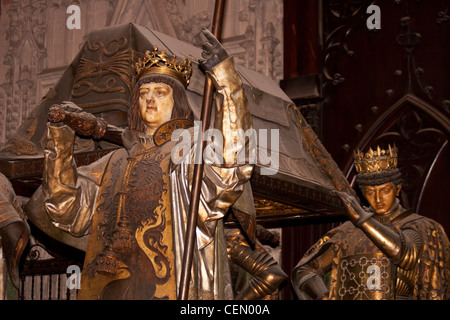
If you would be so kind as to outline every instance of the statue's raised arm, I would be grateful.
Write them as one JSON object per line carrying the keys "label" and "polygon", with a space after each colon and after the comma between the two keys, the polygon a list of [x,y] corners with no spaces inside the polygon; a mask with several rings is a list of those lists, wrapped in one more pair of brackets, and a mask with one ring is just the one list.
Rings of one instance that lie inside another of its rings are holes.
{"label": "statue's raised arm", "polygon": [[[88,239],[80,289],[77,296],[81,299],[176,299],[185,241],[187,211],[189,207],[193,168],[196,160],[197,130],[186,93],[192,73],[198,71],[187,58],[179,58],[155,47],[143,54],[135,63],[136,78],[128,114],[128,125],[122,135],[122,146],[89,165],[78,167],[73,158],[75,135],[99,137],[107,131],[107,124],[101,119],[95,119],[71,102],[65,102],[50,109],[42,186],[27,205],[31,211],[43,208],[40,214],[48,219],[53,226],[76,237]],[[249,148],[248,144],[252,123],[240,76],[234,66],[233,59],[206,29],[204,33],[208,41],[205,45],[201,65],[216,87],[216,109],[213,130],[214,139],[208,138],[209,156],[199,159],[205,162],[196,230],[196,240],[189,295],[190,299],[233,299],[222,217],[241,195],[253,171],[253,164],[248,163]]]}

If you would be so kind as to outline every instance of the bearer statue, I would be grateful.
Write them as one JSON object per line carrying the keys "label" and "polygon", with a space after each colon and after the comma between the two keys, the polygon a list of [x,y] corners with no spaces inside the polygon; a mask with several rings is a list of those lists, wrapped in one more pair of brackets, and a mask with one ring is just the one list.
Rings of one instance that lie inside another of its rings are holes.
{"label": "bearer statue", "polygon": [[390,146],[385,150],[378,148],[365,154],[359,151],[355,152],[356,181],[370,207],[362,207],[355,198],[343,193],[338,193],[347,210],[349,220],[326,234],[306,253],[295,268],[292,277],[292,283],[299,299],[371,300],[383,300],[450,299],[450,246],[448,238],[441,225],[430,219],[404,209],[399,202],[398,197],[402,187],[401,174],[397,166],[397,148]]}

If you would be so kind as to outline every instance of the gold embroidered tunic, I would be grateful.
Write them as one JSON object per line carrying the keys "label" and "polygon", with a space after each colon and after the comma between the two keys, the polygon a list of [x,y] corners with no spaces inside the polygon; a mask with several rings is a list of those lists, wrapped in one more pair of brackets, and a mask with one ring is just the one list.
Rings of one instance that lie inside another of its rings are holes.
{"label": "gold embroidered tunic", "polygon": [[[113,152],[88,166],[76,168],[72,156],[74,132],[66,126],[49,125],[42,191],[45,198],[45,210],[55,226],[76,236],[82,236],[89,232],[89,238],[79,295],[79,299],[176,299],[181,266],[193,168],[194,146],[186,157],[192,159],[175,165],[170,154],[178,141],[165,141],[156,144],[151,137],[141,136],[127,129],[123,134],[124,147]],[[222,103],[217,103],[215,127],[222,132],[224,139],[224,164],[205,164],[197,229],[197,240],[189,293],[189,299],[232,299],[232,292],[223,227],[221,219],[240,195],[253,170],[253,165],[237,164],[237,154],[247,146],[237,139],[237,129],[247,130],[252,127],[241,80],[234,68],[233,59],[229,58],[215,67],[213,77],[218,92],[223,96]],[[235,148],[226,148],[232,143]]]}

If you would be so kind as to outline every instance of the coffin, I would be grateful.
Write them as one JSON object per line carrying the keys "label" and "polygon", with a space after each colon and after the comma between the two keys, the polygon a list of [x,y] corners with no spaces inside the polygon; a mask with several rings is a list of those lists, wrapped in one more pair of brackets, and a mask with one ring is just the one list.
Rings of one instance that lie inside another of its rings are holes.
{"label": "coffin", "polygon": [[[204,84],[204,75],[200,70],[197,62],[201,55],[201,49],[158,32],[133,24],[126,24],[96,30],[90,34],[78,54],[56,84],[39,103],[29,118],[22,124],[17,133],[0,152],[0,171],[11,180],[17,194],[29,198],[40,184],[43,162],[43,149],[48,111],[51,105],[71,100],[86,111],[103,118],[110,124],[109,134],[99,141],[82,138],[77,138],[76,160],[78,165],[84,165],[94,161],[120,145],[120,133],[125,124],[133,82],[132,64],[146,51],[155,46],[179,57],[186,57],[193,61],[193,73],[187,94],[195,116],[199,120]],[[259,73],[237,65],[237,69],[243,81],[258,139],[258,155],[255,171],[250,182],[258,222],[275,223],[297,219],[340,215],[344,212],[339,198],[332,194],[332,190],[352,191],[345,178],[292,101],[275,81]],[[262,143],[263,136],[267,137],[268,143]]]}

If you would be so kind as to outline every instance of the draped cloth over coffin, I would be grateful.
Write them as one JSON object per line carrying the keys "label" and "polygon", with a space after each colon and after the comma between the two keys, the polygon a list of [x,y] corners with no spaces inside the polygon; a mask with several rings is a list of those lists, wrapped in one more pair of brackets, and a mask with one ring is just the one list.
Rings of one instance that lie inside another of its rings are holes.
{"label": "draped cloth over coffin", "polygon": [[[50,106],[67,101],[72,101],[85,110],[105,119],[119,131],[124,126],[132,89],[134,84],[132,65],[145,51],[155,46],[181,58],[185,57],[193,61],[193,74],[187,90],[187,95],[196,120],[200,118],[204,80],[204,74],[199,69],[197,62],[201,55],[201,49],[158,32],[131,23],[122,25],[103,28],[92,32],[77,55],[56,84],[45,96],[28,119],[22,124],[17,133],[0,152],[0,163],[29,159],[42,159],[45,143],[47,114]],[[341,208],[339,199],[328,192],[336,189],[353,193],[347,181],[308,124],[297,110],[293,103],[272,79],[236,64],[237,70],[241,76],[255,130],[267,129],[269,143],[267,147],[258,142],[258,162],[255,167],[255,175],[276,181],[275,187],[284,183],[317,191],[336,208]],[[41,216],[35,216],[31,213],[28,218],[47,234],[69,245],[84,250],[86,246],[86,238],[76,238],[56,228],[46,219]],[[253,196],[248,182],[246,190],[233,206],[236,212],[244,213],[246,231],[253,238],[255,212]],[[279,158],[267,156],[272,148],[270,134],[275,128],[279,133]],[[77,137],[75,153],[94,149],[93,140]],[[273,174],[265,176],[261,170],[273,168]],[[39,176],[39,165],[35,173]],[[4,166],[0,166],[4,172]]]}

